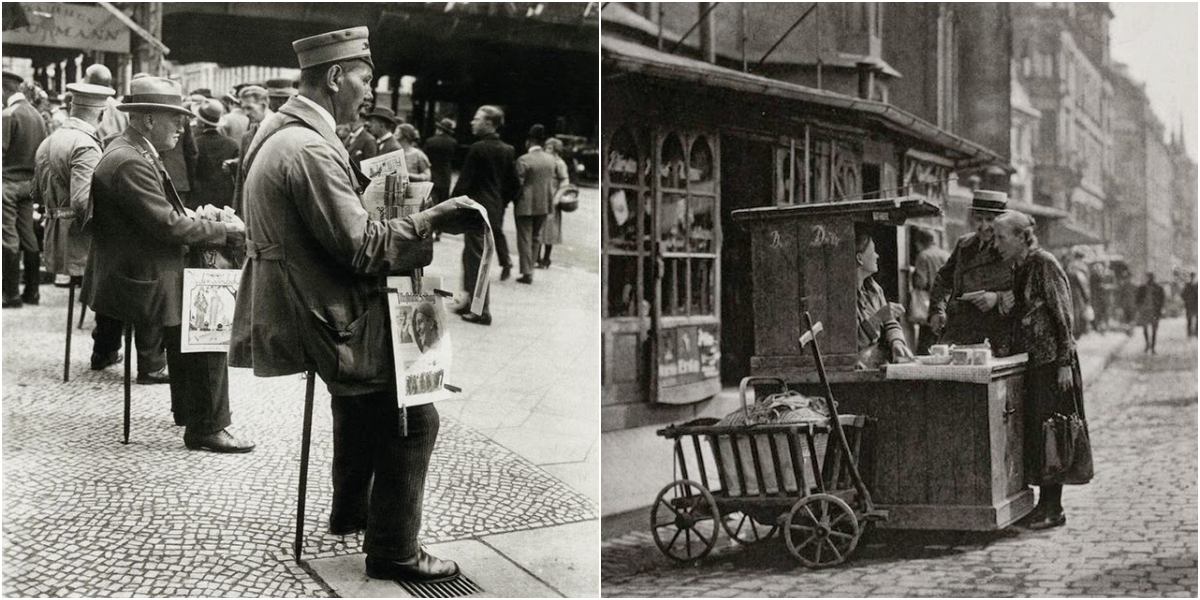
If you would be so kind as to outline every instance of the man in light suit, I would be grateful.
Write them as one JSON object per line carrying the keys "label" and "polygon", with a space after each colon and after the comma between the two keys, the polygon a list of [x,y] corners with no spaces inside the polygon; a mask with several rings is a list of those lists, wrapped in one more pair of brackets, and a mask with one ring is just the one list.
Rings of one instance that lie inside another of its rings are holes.
{"label": "man in light suit", "polygon": [[345,143],[346,148],[349,154],[351,161],[355,168],[360,168],[361,160],[375,157],[378,152],[377,141],[367,128],[365,116],[360,113],[351,126],[351,132]]}
{"label": "man in light suit", "polygon": [[170,377],[171,402],[176,424],[185,426],[184,443],[189,448],[228,453],[250,452],[255,445],[236,438],[227,429],[230,425],[226,353],[181,353],[184,247],[197,248],[244,244],[245,230],[243,223],[203,220],[187,212],[176,192],[159,154],[178,143],[191,112],[183,107],[180,84],[157,76],[132,80],[131,91],[119,109],[131,113],[128,129],[109,144],[96,167],[92,183],[92,245],[83,283],[83,300],[98,313],[140,326],[163,326]]}
{"label": "man in light suit", "polygon": [[559,182],[556,176],[557,160],[542,149],[546,136],[544,127],[538,123],[531,128],[526,144],[529,151],[517,160],[517,174],[521,184],[521,194],[515,203],[514,210],[517,231],[520,274],[517,283],[532,284],[538,249],[541,245],[543,228],[547,217],[553,210],[553,201]]}

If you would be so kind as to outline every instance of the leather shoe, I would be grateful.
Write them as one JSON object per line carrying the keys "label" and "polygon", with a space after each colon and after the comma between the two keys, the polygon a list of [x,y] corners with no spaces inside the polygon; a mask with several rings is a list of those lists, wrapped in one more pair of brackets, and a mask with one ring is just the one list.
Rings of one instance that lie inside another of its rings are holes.
{"label": "leather shoe", "polygon": [[331,519],[329,525],[329,531],[332,535],[345,536],[365,531],[368,523],[364,520],[359,520],[343,523]]}
{"label": "leather shoe", "polygon": [[502,267],[500,278],[501,281],[504,281],[510,278],[511,274],[511,267],[507,266]]}
{"label": "leather shoe", "polygon": [[463,320],[469,323],[473,323],[488,326],[492,325],[492,318],[490,314],[476,315],[469,312],[461,316]]}
{"label": "leather shoe", "polygon": [[122,362],[123,358],[119,351],[112,351],[114,352],[100,354],[92,353],[91,358],[91,370],[102,370],[112,365]]}
{"label": "leather shoe", "polygon": [[35,305],[35,306],[40,304],[40,294],[37,289],[33,289],[31,294],[28,290],[21,295],[21,299],[24,304],[31,305]]}
{"label": "leather shoe", "polygon": [[532,275],[527,274],[523,275],[515,280],[519,283],[526,284],[532,284],[533,280]]}
{"label": "leather shoe", "polygon": [[462,306],[454,310],[454,313],[460,316],[470,313],[470,300]]}
{"label": "leather shoe", "polygon": [[184,439],[185,446],[191,450],[203,449],[218,453],[247,453],[255,449],[255,444],[241,440],[229,433],[226,428],[218,432],[201,435],[195,435],[185,432]]}
{"label": "leather shoe", "polygon": [[366,572],[369,577],[376,579],[385,579],[399,581],[429,583],[450,581],[459,577],[460,571],[459,566],[453,561],[438,559],[421,549],[415,557],[407,560],[397,560],[373,557],[368,555],[366,559]]}
{"label": "leather shoe", "polygon": [[2,308],[21,308],[24,304],[20,296],[13,296],[9,297],[5,296],[2,301]]}
{"label": "leather shoe", "polygon": [[1066,521],[1065,513],[1060,510],[1049,510],[1039,519],[1028,522],[1025,526],[1031,530],[1041,530],[1064,526]]}
{"label": "leather shoe", "polygon": [[150,373],[139,373],[136,378],[136,383],[142,385],[165,384],[170,383],[170,377],[166,366],[161,369]]}

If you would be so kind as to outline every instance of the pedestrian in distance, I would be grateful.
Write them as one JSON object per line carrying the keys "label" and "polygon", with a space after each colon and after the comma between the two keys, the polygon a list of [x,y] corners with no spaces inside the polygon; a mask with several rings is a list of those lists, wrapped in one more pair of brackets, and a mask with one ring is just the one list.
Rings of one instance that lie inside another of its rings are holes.
{"label": "pedestrian in distance", "polygon": [[268,97],[268,109],[273,112],[278,110],[292,97],[296,95],[296,89],[292,81],[286,78],[274,78],[266,81],[265,85]]}
{"label": "pedestrian in distance", "polygon": [[366,129],[375,140],[377,156],[400,150],[401,146],[394,133],[397,122],[394,112],[389,108],[382,106],[376,106],[366,117]]}
{"label": "pedestrian in distance", "polygon": [[[554,245],[562,245],[562,226],[564,209],[555,201],[552,212],[547,218],[542,231],[542,248],[538,253],[537,267],[544,269],[551,265],[551,255]],[[568,168],[562,157],[563,143],[557,138],[552,137],[545,142],[544,151],[555,159],[555,176],[556,184],[555,199],[566,188],[570,186]]]}
{"label": "pedestrian in distance", "polygon": [[1008,198],[1006,192],[975,190],[970,215],[975,231],[960,237],[946,262],[938,272],[931,291],[930,327],[938,332],[940,342],[946,344],[977,344],[988,340],[997,356],[1008,356],[1009,316],[999,301],[1001,296],[1012,296],[1012,274],[1010,266],[1000,256],[994,245],[992,224],[995,218],[1006,209]]}
{"label": "pedestrian in distance", "polygon": [[[512,264],[503,225],[506,206],[522,192],[516,173],[516,158],[514,148],[501,140],[498,131],[504,126],[504,112],[497,106],[484,105],[477,110],[471,122],[472,132],[480,139],[471,146],[465,159],[452,195],[469,197],[486,207],[494,239],[495,253],[501,269],[500,280],[506,280],[510,277]],[[484,240],[481,234],[466,236],[463,253],[463,284],[469,298],[473,294],[484,247]],[[465,304],[458,312],[466,322],[489,326],[493,320],[490,311],[491,292],[489,288],[481,316],[469,312]]]}
{"label": "pedestrian in distance", "polygon": [[1137,324],[1142,326],[1145,344],[1144,351],[1156,355],[1157,333],[1165,302],[1165,293],[1162,286],[1155,281],[1155,273],[1147,271],[1145,283],[1137,288],[1135,299],[1137,310]]}
{"label": "pedestrian in distance", "polygon": [[1197,290],[1196,273],[1193,271],[1189,273],[1189,281],[1183,287],[1180,293],[1185,309],[1187,329],[1187,336],[1192,337],[1197,337]]}
{"label": "pedestrian in distance", "polygon": [[[18,308],[25,304],[38,304],[40,300],[40,246],[37,238],[33,216],[33,198],[31,194],[34,176],[36,151],[47,135],[46,124],[42,116],[21,91],[23,78],[10,70],[3,70],[2,83],[4,106],[0,120],[3,130],[2,178],[3,197],[2,245],[3,249],[2,284],[2,308]],[[20,289],[23,281],[25,290]]]}
{"label": "pedestrian in distance", "polygon": [[1088,331],[1091,321],[1088,317],[1090,312],[1094,317],[1094,312],[1091,308],[1092,297],[1091,292],[1090,273],[1083,251],[1075,250],[1070,254],[1067,262],[1064,266],[1071,288],[1073,306],[1075,311],[1074,318],[1074,334],[1077,339]]}
{"label": "pedestrian in distance", "polygon": [[432,176],[430,161],[426,155],[418,146],[420,139],[419,134],[415,127],[409,124],[401,124],[397,129],[396,135],[401,148],[404,152],[406,164],[410,180],[416,182],[426,182],[431,180]]}
{"label": "pedestrian in distance", "polygon": [[194,189],[187,206],[193,210],[206,205],[221,208],[232,205],[235,191],[233,171],[238,164],[239,150],[238,143],[220,133],[219,129],[221,120],[225,114],[224,106],[218,100],[206,99],[192,107],[196,121],[196,143],[198,151]]}
{"label": "pedestrian in distance", "polygon": [[435,228],[454,233],[479,232],[484,225],[477,205],[469,199],[454,199],[409,216],[376,221],[364,208],[359,197],[362,184],[335,132],[336,124],[356,121],[359,107],[372,100],[373,66],[366,27],[357,27],[305,38],[292,43],[301,68],[300,92],[264,123],[247,156],[245,188],[248,256],[236,301],[229,356],[232,366],[253,368],[255,376],[284,376],[314,369],[330,390],[333,421],[333,497],[328,529],[338,536],[365,530],[366,574],[373,578],[419,581],[445,581],[458,577],[459,566],[426,553],[418,543],[425,481],[439,426],[438,411],[432,403],[402,409],[397,403],[397,375],[389,353],[379,350],[390,346],[390,319],[380,277],[410,272],[432,260],[428,238]]}
{"label": "pedestrian in distance", "polygon": [[917,251],[912,274],[912,291],[910,295],[910,307],[908,314],[909,320],[917,326],[917,338],[916,355],[927,355],[936,338],[936,334],[929,323],[930,309],[930,292],[939,271],[949,259],[949,252],[935,244],[934,235],[924,228],[912,228],[912,234]]}
{"label": "pedestrian in distance", "polygon": [[360,168],[362,160],[375,157],[378,153],[377,142],[375,138],[367,129],[365,115],[361,114],[350,124],[350,133],[345,142],[345,146],[356,169]]}
{"label": "pedestrian in distance", "polygon": [[[1024,521],[1026,527],[1037,530],[1063,526],[1066,521],[1062,500],[1063,484],[1087,484],[1092,476],[1092,457],[1083,398],[1083,384],[1072,325],[1074,315],[1070,286],[1067,275],[1053,255],[1038,245],[1032,217],[1015,211],[1008,211],[995,220],[994,226],[996,247],[1005,260],[1014,264],[1014,295],[1009,309],[1021,317],[1013,322],[1013,350],[1029,354],[1026,376],[1024,457],[1026,481],[1040,487],[1039,503]],[[1069,463],[1057,449],[1064,436],[1072,451]],[[1067,430],[1057,429],[1065,423],[1073,423]]]}
{"label": "pedestrian in distance", "polygon": [[200,219],[185,209],[161,160],[161,153],[178,142],[192,113],[183,107],[179,83],[167,79],[145,77],[131,81],[131,91],[120,109],[132,113],[127,130],[106,148],[93,174],[92,245],[81,291],[86,303],[98,313],[141,327],[162,328],[170,374],[171,407],[177,425],[185,426],[184,442],[187,448],[229,453],[250,452],[255,445],[234,436],[228,429],[231,423],[225,353],[181,353],[184,249],[244,245],[244,226],[240,220],[221,222]]}
{"label": "pedestrian in distance", "polygon": [[521,185],[521,193],[514,205],[514,215],[517,229],[519,264],[521,276],[517,279],[517,283],[532,284],[537,253],[542,241],[542,231],[548,215],[554,210],[553,202],[559,185],[557,177],[557,162],[554,156],[544,151],[542,147],[546,139],[545,127],[536,123],[530,129],[526,142],[527,152],[517,160],[517,175]]}
{"label": "pedestrian in distance", "polygon": [[457,126],[454,120],[447,118],[443,118],[438,121],[435,134],[427,139],[423,145],[423,150],[430,163],[431,179],[434,185],[434,201],[439,202],[449,197],[452,174],[452,165],[458,145],[454,133]]}

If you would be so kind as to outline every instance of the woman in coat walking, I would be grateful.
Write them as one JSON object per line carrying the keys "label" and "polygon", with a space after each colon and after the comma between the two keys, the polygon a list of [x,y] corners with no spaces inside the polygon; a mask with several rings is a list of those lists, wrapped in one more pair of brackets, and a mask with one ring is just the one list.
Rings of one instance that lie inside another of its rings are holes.
{"label": "woman in coat walking", "polygon": [[1066,274],[1052,254],[1038,246],[1032,217],[1013,211],[1006,211],[994,223],[996,247],[1006,261],[1014,262],[1014,306],[1010,307],[1014,318],[1013,351],[1029,353],[1029,366],[1026,372],[1025,433],[1024,453],[1027,482],[1040,487],[1039,504],[1024,522],[1031,529],[1044,529],[1061,526],[1066,521],[1061,499],[1063,484],[1087,484],[1092,476],[1091,448],[1088,440],[1082,393],[1082,380],[1072,327],[1073,315],[1070,284]]}
{"label": "woman in coat walking", "polygon": [[[554,245],[562,244],[562,227],[563,211],[555,206],[546,220],[542,233],[542,250],[538,253],[537,268],[548,268],[551,264],[551,253]],[[552,137],[547,140],[544,147],[546,152],[555,158],[556,164],[555,172],[556,192],[569,184],[569,171],[565,162],[562,158],[563,146],[561,140]]]}

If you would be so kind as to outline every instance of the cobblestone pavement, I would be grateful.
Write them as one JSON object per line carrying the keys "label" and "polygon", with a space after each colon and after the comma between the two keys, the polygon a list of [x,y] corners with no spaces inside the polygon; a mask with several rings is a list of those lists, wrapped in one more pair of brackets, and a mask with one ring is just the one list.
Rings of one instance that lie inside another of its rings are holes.
{"label": "cobblestone pavement", "polygon": [[1091,485],[1065,488],[1064,501],[1069,523],[1061,528],[1040,532],[1015,529],[989,534],[873,531],[848,564],[817,572],[800,566],[777,538],[749,549],[731,546],[723,533],[715,551],[697,565],[677,565],[660,555],[648,532],[635,532],[602,542],[602,591],[606,597],[746,596],[751,597],[898,596],[1197,596],[1197,340],[1185,338],[1182,319],[1163,321],[1158,355],[1143,354],[1140,332],[1121,346],[1117,358],[1088,386],[1085,396],[1097,475]]}
{"label": "cobblestone pavement", "polygon": [[[3,593],[14,596],[330,596],[332,591],[290,560],[295,518],[304,381],[297,376],[259,380],[243,369],[230,370],[234,431],[259,443],[253,454],[236,456],[186,451],[181,430],[171,424],[168,386],[134,386],[131,445],[121,445],[122,368],[96,373],[87,369],[91,329],[74,332],[72,382],[61,383],[66,289],[42,286],[42,306],[3,311],[3,579]],[[422,541],[433,543],[596,519],[597,504],[532,462],[445,412],[427,486]],[[310,468],[304,559],[361,553],[361,537],[332,537],[326,531],[330,494],[331,429],[328,393],[318,384]],[[452,323],[455,337],[466,341],[488,329]],[[455,263],[458,249],[451,240],[441,260]]]}

